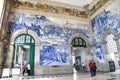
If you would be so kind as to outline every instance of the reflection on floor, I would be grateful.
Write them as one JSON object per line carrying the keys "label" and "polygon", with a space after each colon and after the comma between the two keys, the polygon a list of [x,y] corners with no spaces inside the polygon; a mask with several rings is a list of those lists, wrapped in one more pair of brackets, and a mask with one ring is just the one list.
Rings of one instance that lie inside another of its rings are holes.
{"label": "reflection on floor", "polygon": [[49,75],[35,76],[24,76],[23,79],[20,79],[20,77],[8,78],[3,78],[0,80],[120,80],[120,70],[116,70],[116,72],[111,72],[105,73],[101,72],[97,72],[97,75],[93,77],[91,77],[89,72],[84,73],[80,73],[68,74],[54,75]]}

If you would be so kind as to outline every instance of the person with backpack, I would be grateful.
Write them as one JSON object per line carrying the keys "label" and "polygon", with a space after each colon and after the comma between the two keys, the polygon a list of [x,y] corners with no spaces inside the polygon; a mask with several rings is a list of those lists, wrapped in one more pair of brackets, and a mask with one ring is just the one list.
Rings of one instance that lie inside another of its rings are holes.
{"label": "person with backpack", "polygon": [[88,65],[90,69],[91,76],[94,76],[94,64],[90,59],[89,65]]}

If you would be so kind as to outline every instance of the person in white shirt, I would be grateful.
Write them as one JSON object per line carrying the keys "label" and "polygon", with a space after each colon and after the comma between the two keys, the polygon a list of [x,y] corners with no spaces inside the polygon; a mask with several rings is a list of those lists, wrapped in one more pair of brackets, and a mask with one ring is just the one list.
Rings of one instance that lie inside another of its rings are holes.
{"label": "person in white shirt", "polygon": [[30,76],[30,64],[28,62],[27,67],[28,71],[26,72],[28,72],[28,76]]}
{"label": "person in white shirt", "polygon": [[85,70],[85,65],[86,64],[82,63],[82,67],[83,73]]}

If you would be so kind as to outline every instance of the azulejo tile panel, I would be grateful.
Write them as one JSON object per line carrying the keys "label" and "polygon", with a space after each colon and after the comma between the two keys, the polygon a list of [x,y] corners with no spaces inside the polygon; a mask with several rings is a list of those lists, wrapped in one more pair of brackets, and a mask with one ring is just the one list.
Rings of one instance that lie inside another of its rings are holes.
{"label": "azulejo tile panel", "polygon": [[41,46],[40,53],[41,51],[40,58],[40,65],[43,66],[57,65],[65,65],[69,64],[69,60],[68,53],[69,52],[68,49],[70,47],[66,46]]}
{"label": "azulejo tile panel", "polygon": [[104,57],[104,53],[103,46],[102,45],[98,45],[97,47],[96,45],[96,55],[97,61],[100,61],[98,62],[103,63],[105,61]]}
{"label": "azulejo tile panel", "polygon": [[100,13],[100,14],[93,18],[92,23],[92,27],[94,34],[94,42],[97,43],[101,43],[101,41],[103,37],[103,35],[105,32],[106,31],[109,29],[114,30],[112,31],[116,32],[117,35],[120,36],[120,17],[119,19],[120,15],[120,14],[114,14],[110,11],[108,11],[104,10],[104,11]]}
{"label": "azulejo tile panel", "polygon": [[[57,43],[62,44],[68,44],[68,40],[70,37],[72,35],[76,33],[80,33],[84,35],[85,37],[89,39],[90,38],[90,34],[88,30],[82,29],[80,29],[79,27],[83,26],[81,27],[87,27],[89,26],[81,23],[82,24],[72,24],[67,22],[67,23],[62,25],[62,27],[59,25],[51,21],[44,16],[32,15],[25,14],[19,13],[14,13],[15,17],[14,15],[13,22],[11,22],[10,21],[9,26],[11,29],[12,34],[18,30],[20,29],[27,28],[30,30],[34,31],[39,37],[40,40],[42,44],[59,44]],[[74,28],[70,28],[70,26],[77,26],[78,28]]]}

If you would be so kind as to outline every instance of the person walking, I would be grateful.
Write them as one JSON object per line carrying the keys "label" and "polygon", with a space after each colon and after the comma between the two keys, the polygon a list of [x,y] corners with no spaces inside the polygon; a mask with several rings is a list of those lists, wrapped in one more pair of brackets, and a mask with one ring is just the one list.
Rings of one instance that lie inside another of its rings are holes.
{"label": "person walking", "polygon": [[89,65],[91,76],[94,76],[94,64],[90,59]]}
{"label": "person walking", "polygon": [[120,58],[118,61],[119,67],[120,65]]}
{"label": "person walking", "polygon": [[30,64],[28,62],[27,67],[28,71],[26,72],[28,72],[28,76],[30,76]]}
{"label": "person walking", "polygon": [[85,72],[85,65],[86,64],[82,63],[82,71]]}
{"label": "person walking", "polygon": [[94,61],[94,66],[93,73],[94,71],[94,76],[96,76],[96,71],[97,67],[95,62]]}
{"label": "person walking", "polygon": [[24,77],[25,71],[25,65],[23,65],[22,68],[22,73]]}

